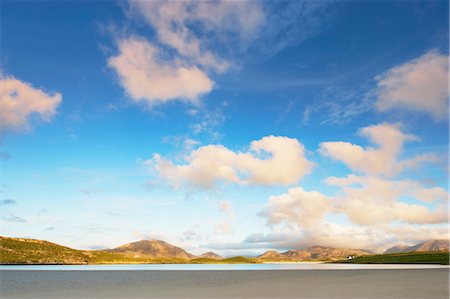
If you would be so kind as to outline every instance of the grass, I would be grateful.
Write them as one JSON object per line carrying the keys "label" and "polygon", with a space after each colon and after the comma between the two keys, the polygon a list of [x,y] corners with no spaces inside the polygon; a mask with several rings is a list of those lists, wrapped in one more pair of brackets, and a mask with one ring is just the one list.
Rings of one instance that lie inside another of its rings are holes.
{"label": "grass", "polygon": [[58,245],[51,242],[27,239],[0,238],[0,260],[2,264],[60,264],[64,263],[69,264],[88,264],[88,257],[81,251]]}
{"label": "grass", "polygon": [[366,264],[434,264],[449,265],[449,252],[410,252],[408,253],[402,253],[384,254],[363,256],[357,257],[351,260],[343,260],[337,261],[334,263],[343,263]]}
{"label": "grass", "polygon": [[241,256],[237,256],[237,257],[228,258],[220,260],[222,263],[239,264],[250,264],[259,263],[258,259],[254,258],[249,258]]}
{"label": "grass", "polygon": [[51,264],[55,265],[60,264],[70,264],[74,265],[79,264],[191,264],[246,263],[257,263],[257,259],[248,258],[240,256],[226,259],[218,260],[206,258],[198,258],[190,260],[173,258],[162,258],[136,257],[124,254],[100,250],[78,250],[45,241],[38,240],[0,237],[0,264]]}

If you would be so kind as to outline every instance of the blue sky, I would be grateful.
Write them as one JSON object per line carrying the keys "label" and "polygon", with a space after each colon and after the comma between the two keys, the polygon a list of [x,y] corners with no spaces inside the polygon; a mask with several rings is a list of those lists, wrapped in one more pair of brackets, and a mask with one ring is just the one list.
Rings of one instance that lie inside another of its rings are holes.
{"label": "blue sky", "polygon": [[311,245],[352,246],[381,250],[392,244],[417,242],[429,238],[448,238],[448,3],[444,1],[367,1],[137,2],[3,1],[1,10],[0,123],[2,168],[1,235],[43,239],[78,248],[104,248],[146,238],[164,239],[198,253],[211,249],[223,254],[257,254],[266,249],[300,248]]}

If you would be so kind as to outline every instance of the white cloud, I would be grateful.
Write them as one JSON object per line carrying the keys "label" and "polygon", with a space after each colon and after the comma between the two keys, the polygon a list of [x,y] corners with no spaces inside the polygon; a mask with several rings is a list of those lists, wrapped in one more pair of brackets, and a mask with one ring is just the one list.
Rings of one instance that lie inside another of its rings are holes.
{"label": "white cloud", "polygon": [[211,91],[213,87],[213,83],[206,73],[197,67],[176,59],[169,61],[163,59],[161,51],[151,44],[143,39],[133,38],[124,39],[119,42],[119,52],[117,56],[112,57],[108,60],[108,64],[115,69],[119,76],[122,85],[132,99],[137,102],[143,101],[150,105],[160,102],[165,102],[176,99],[186,100],[197,103],[200,96]]}
{"label": "white cloud", "polygon": [[313,164],[305,156],[304,146],[296,139],[276,136],[267,136],[259,140],[251,142],[250,151],[242,152],[235,152],[221,145],[213,145],[203,146],[193,151],[185,157],[186,164],[177,165],[155,153],[151,160],[145,162],[154,168],[162,179],[166,180],[175,188],[185,186],[197,188],[211,188],[220,182],[226,182],[242,184],[278,185],[288,185],[298,182],[303,176],[311,171]]}
{"label": "white cloud", "polygon": [[56,114],[56,110],[62,99],[62,97],[60,93],[49,94],[40,89],[36,88],[27,83],[11,77],[0,78],[0,132],[8,130],[19,131],[29,129],[30,125],[30,121],[33,117],[37,117],[45,121],[50,121],[52,117]]}
{"label": "white cloud", "polygon": [[399,160],[399,156],[403,148],[403,144],[407,141],[418,140],[415,136],[405,134],[401,132],[398,125],[384,123],[363,128],[358,133],[368,139],[378,147],[364,147],[346,142],[321,142],[319,151],[324,155],[340,161],[347,165],[350,169],[372,175],[384,175],[391,176],[399,173],[404,169],[418,166],[422,162],[437,160],[437,156],[430,154],[420,155],[407,160]]}
{"label": "white cloud", "polygon": [[376,91],[377,97],[376,107],[381,111],[397,108],[422,111],[430,113],[437,119],[445,119],[448,115],[448,103],[449,99],[448,90],[448,56],[440,54],[436,51],[430,51],[422,56],[399,66],[393,68],[384,74],[376,77],[377,83],[377,87]]}
{"label": "white cloud", "polygon": [[229,67],[229,63],[215,55],[211,49],[211,44],[207,41],[213,37],[215,42],[229,42],[231,37],[238,37],[230,41],[236,43],[247,43],[253,39],[257,33],[260,26],[264,21],[264,13],[259,3],[255,1],[158,1],[130,1],[130,5],[134,12],[144,16],[146,21],[155,29],[159,42],[176,50],[180,56],[206,68],[221,72],[225,71]]}
{"label": "white cloud", "polygon": [[186,100],[192,103],[197,104],[201,96],[210,92],[214,86],[213,81],[208,73],[212,71],[221,73],[229,69],[229,62],[215,54],[208,40],[213,37],[215,43],[220,43],[221,37],[238,36],[240,41],[247,41],[256,33],[258,25],[263,21],[263,13],[257,2],[216,1],[212,2],[200,1],[129,1],[132,16],[142,16],[155,31],[156,41],[151,43],[144,38],[130,37],[118,41],[119,54],[109,58],[108,63],[119,75],[120,83],[132,100],[136,102],[143,101],[151,106],[158,103],[176,100]]}
{"label": "white cloud", "polygon": [[306,191],[300,187],[298,187],[289,189],[287,193],[276,196],[271,196],[265,209],[259,214],[267,219],[267,225],[275,225],[284,223],[290,225],[295,225],[300,227],[307,228],[312,226],[323,220],[325,214],[333,209],[330,199],[326,196],[316,191]]}
{"label": "white cloud", "polygon": [[[140,18],[152,28],[152,43],[142,38],[126,38],[119,41],[119,55],[109,58],[109,65],[117,71],[122,86],[130,97],[135,101],[144,101],[151,105],[168,101],[185,100],[196,103],[202,95],[209,93],[214,87],[212,74],[220,74],[239,64],[232,61],[236,57],[242,58],[251,47],[251,58],[271,55],[290,45],[295,45],[316,34],[323,26],[323,18],[331,14],[327,9],[329,3],[301,1],[280,2],[240,1],[192,1],[128,1],[129,5],[126,12],[130,19]],[[141,44],[126,45],[137,39]]]}
{"label": "white cloud", "polygon": [[[337,211],[345,214],[354,223],[360,225],[388,224],[395,221],[414,224],[426,224],[443,223],[447,222],[447,206],[448,192],[441,187],[427,188],[417,182],[409,180],[387,180],[375,177],[366,177],[350,175],[344,178],[328,177],[326,182],[331,185],[341,186],[341,194],[337,196],[338,202]],[[409,203],[401,201],[402,198],[412,198],[418,201],[429,203],[432,202],[437,202],[438,206],[433,210],[422,204]]]}
{"label": "white cloud", "polygon": [[[427,239],[438,238],[444,239],[448,237],[448,231],[446,227],[448,220],[448,192],[441,187],[427,188],[415,181],[409,180],[388,180],[376,177],[349,175],[343,178],[331,177],[327,178],[326,183],[340,187],[340,192],[334,196],[328,196],[316,191],[306,191],[299,187],[292,188],[282,195],[271,196],[259,215],[265,219],[268,227],[273,232],[267,235],[259,234],[250,235],[241,245],[245,247],[249,244],[258,244],[258,248],[275,248],[283,250],[287,248],[301,248],[317,245],[351,248],[364,248],[382,250],[401,242],[416,243]],[[332,216],[335,220],[329,220],[327,216]],[[349,221],[340,216],[347,216]]]}

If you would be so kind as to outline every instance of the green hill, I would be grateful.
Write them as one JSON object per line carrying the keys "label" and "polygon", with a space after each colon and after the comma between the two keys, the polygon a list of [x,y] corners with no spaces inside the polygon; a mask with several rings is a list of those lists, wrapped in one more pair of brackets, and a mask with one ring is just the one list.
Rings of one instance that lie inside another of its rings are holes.
{"label": "green hill", "polygon": [[235,256],[237,257],[233,257],[220,260],[220,262],[224,263],[245,264],[251,264],[258,263],[258,260],[255,258],[249,258],[241,256]]}
{"label": "green hill", "polygon": [[3,264],[98,264],[143,263],[178,263],[187,261],[172,259],[157,259],[130,257],[128,255],[100,250],[77,250],[46,241],[21,238],[12,238],[0,237],[0,263]]}
{"label": "green hill", "polygon": [[344,263],[367,264],[434,264],[449,265],[449,252],[409,252],[405,253],[396,253],[388,254],[370,255],[357,257],[350,260],[346,260],[336,261],[336,263]]}
{"label": "green hill", "polygon": [[0,237],[0,260],[2,264],[87,264],[90,258],[83,253],[83,252],[46,241],[29,239]]}
{"label": "green hill", "polygon": [[0,264],[96,264],[176,264],[193,263],[198,264],[221,263],[255,263],[257,259],[252,259],[244,257],[237,257],[219,260],[215,259],[202,257],[193,259],[170,257],[155,257],[132,255],[129,251],[121,252],[115,252],[112,250],[78,250],[52,243],[47,241],[21,238],[14,238],[0,237]]}

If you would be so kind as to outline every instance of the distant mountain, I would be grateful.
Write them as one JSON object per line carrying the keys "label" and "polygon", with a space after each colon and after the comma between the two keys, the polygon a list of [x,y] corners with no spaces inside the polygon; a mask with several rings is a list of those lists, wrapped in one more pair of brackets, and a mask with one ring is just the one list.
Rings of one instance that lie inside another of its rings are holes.
{"label": "distant mountain", "polygon": [[304,260],[311,259],[311,255],[308,251],[302,250],[290,250],[285,252],[282,254],[288,258],[288,259],[293,260],[300,260],[298,261]]}
{"label": "distant mountain", "polygon": [[182,249],[164,241],[158,240],[143,240],[123,245],[119,247],[112,249],[106,250],[106,251],[125,254],[129,256],[138,257],[161,258],[191,259],[196,258],[195,256]]}
{"label": "distant mountain", "polygon": [[206,258],[210,259],[219,260],[223,259],[223,257],[213,252],[205,252],[207,253],[203,253],[200,257],[201,258]]}
{"label": "distant mountain", "polygon": [[367,250],[355,249],[335,248],[320,246],[313,246],[303,250],[290,250],[282,253],[272,250],[266,252],[257,258],[264,261],[297,261],[320,260],[333,260],[350,256],[358,256],[369,255],[373,253]]}
{"label": "distant mountain", "polygon": [[287,261],[288,259],[288,257],[283,254],[278,252],[274,250],[269,250],[262,254],[263,255],[258,256],[258,259],[262,260],[273,261]]}
{"label": "distant mountain", "polygon": [[307,249],[306,250],[311,256],[312,259],[321,260],[328,260],[350,256],[360,256],[373,254],[373,252],[366,250],[359,249],[337,248],[318,246],[314,246]]}
{"label": "distant mountain", "polygon": [[397,245],[386,250],[384,253],[391,253],[412,252],[418,252],[441,251],[449,251],[449,241],[447,240],[430,240],[411,246]]}
{"label": "distant mountain", "polygon": [[388,249],[383,253],[385,254],[394,253],[398,253],[405,252],[404,250],[410,247],[411,246],[403,245],[398,245],[394,246]]}

